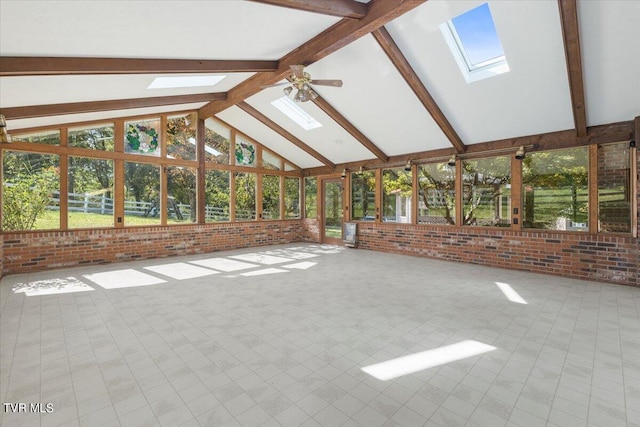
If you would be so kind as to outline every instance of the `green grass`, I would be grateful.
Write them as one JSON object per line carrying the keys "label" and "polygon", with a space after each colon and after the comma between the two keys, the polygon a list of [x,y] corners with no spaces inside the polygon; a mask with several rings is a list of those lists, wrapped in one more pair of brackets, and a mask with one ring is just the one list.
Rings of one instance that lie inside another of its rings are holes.
{"label": "green grass", "polygon": [[[69,212],[68,221],[69,228],[109,228],[114,226],[114,222],[113,215],[104,215],[93,213]],[[34,229],[39,230],[56,229],[60,229],[60,216],[58,211],[47,210],[45,214],[38,219],[35,224]],[[132,216],[125,216],[124,220],[125,226],[135,226],[160,225],[160,218],[155,218]],[[188,223],[189,219],[182,221],[173,221],[169,223]]]}

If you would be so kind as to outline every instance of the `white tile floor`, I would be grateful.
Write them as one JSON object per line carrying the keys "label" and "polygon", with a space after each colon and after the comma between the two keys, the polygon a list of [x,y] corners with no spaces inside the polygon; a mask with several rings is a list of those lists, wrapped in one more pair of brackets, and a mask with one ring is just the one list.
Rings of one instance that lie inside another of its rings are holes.
{"label": "white tile floor", "polygon": [[[0,283],[0,387],[2,426],[366,426],[478,425],[483,426],[640,426],[640,289],[329,246],[300,244],[4,277]],[[53,404],[53,413],[31,413],[30,403]],[[26,403],[26,412],[14,413],[8,403]],[[365,368],[391,378],[384,381],[364,372]]]}

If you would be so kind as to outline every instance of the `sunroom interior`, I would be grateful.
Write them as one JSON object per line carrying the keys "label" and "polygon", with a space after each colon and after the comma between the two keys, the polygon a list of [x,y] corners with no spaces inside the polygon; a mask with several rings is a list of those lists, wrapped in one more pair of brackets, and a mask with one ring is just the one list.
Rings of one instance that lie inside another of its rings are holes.
{"label": "sunroom interior", "polygon": [[[105,295],[117,288],[117,298],[144,298],[135,285],[113,286],[141,278],[132,271],[193,280],[197,295],[183,296],[204,311],[204,300],[222,310],[220,317],[229,328],[233,305],[216,306],[216,295],[202,288],[213,271],[244,285],[242,294],[224,290],[226,298],[264,297],[258,284],[281,283],[268,299],[283,310],[273,295],[300,304],[293,283],[309,283],[308,295],[333,302],[347,290],[337,285],[358,282],[351,268],[377,271],[391,294],[408,290],[392,279],[442,273],[419,297],[429,306],[436,289],[451,298],[444,306],[454,307],[457,291],[463,299],[483,294],[473,277],[490,277],[492,289],[529,301],[552,301],[557,287],[582,296],[591,291],[619,301],[614,328],[624,331],[617,359],[630,370],[620,375],[628,384],[617,391],[627,403],[620,407],[598,394],[597,374],[585,375],[592,387],[591,401],[571,393],[581,391],[573,383],[564,395],[553,381],[538,386],[551,394],[543,403],[527,395],[527,378],[510,378],[524,385],[513,394],[517,401],[470,386],[480,396],[454,406],[463,377],[446,372],[447,366],[393,377],[395,411],[384,411],[385,388],[365,371],[351,371],[365,359],[371,364],[456,343],[461,330],[439,339],[369,353],[361,349],[389,338],[381,331],[365,343],[348,336],[360,349],[358,361],[296,365],[305,392],[298,396],[277,388],[281,412],[252,394],[228,393],[231,382],[207,390],[218,403],[189,407],[190,397],[165,411],[153,402],[139,377],[134,395],[119,400],[103,375],[111,404],[85,413],[76,392],[58,417],[47,419],[91,425],[101,418],[95,413],[112,408],[105,424],[126,425],[133,410],[140,414],[133,419],[162,425],[529,425],[534,422],[639,423],[640,367],[624,350],[640,348],[640,175],[638,174],[636,135],[640,132],[640,2],[610,0],[504,1],[461,0],[35,1],[0,0],[0,296],[3,298],[3,402],[19,402],[34,390],[19,383],[13,386],[16,374],[38,365],[44,372],[44,358],[23,364],[14,356],[20,347],[19,306],[51,304],[47,298],[72,298],[78,290],[98,290]],[[398,320],[373,295],[384,299],[385,289],[371,277],[356,287],[370,305],[384,310],[382,323]],[[234,263],[294,262],[293,268],[256,270],[256,274],[233,273]],[[300,372],[338,369],[350,379],[341,383],[337,375],[312,388]],[[179,290],[160,296],[153,282],[158,311],[172,318]],[[457,318],[406,316],[420,323],[428,335]],[[353,322],[378,312],[338,304]],[[492,359],[476,353],[460,363],[459,373]],[[331,334],[332,351],[338,362],[350,346]],[[15,417],[10,406],[1,416],[13,426],[36,419]],[[219,360],[208,359],[232,380],[235,390],[246,390]],[[299,305],[287,321],[311,327]],[[471,288],[456,291],[446,279],[447,271]],[[314,396],[329,406],[306,406],[295,399]],[[410,299],[393,296],[390,307],[411,306]],[[310,319],[339,315],[335,310],[319,310]],[[265,326],[260,332],[276,339],[278,326]],[[229,367],[256,366],[237,356]],[[365,384],[377,393],[348,393]],[[331,281],[330,296],[314,286]],[[320,329],[309,332],[316,344],[322,341]],[[207,334],[200,328],[185,327],[193,335]],[[339,321],[326,321],[332,331],[342,327]],[[569,401],[587,412],[569,411]],[[501,411],[484,400],[498,399]],[[176,321],[181,324],[197,317],[193,314]],[[203,384],[205,374],[190,368]],[[43,397],[44,373],[37,380]],[[252,316],[268,316],[262,306]],[[278,365],[278,373],[298,376]],[[597,348],[589,362],[598,366]],[[542,349],[533,360],[543,364]]]}

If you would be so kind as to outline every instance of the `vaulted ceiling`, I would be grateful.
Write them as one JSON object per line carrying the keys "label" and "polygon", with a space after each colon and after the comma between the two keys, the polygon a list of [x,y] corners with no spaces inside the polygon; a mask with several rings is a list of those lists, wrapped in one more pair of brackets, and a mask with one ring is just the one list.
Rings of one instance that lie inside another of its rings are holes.
{"label": "vaulted ceiling", "polygon": [[[217,117],[304,169],[327,172],[346,165],[370,164],[523,145],[527,142],[545,142],[548,147],[581,139],[625,139],[633,136],[633,120],[640,115],[640,1],[506,0],[488,2],[511,71],[474,83],[466,83],[438,26],[485,1],[391,0],[134,1],[34,1],[0,0],[0,112],[6,116],[9,132],[43,126],[197,109],[203,117]],[[270,104],[282,95],[282,87],[263,87],[286,80],[293,64],[303,64],[314,79],[342,79],[343,87],[315,86],[320,98],[299,105],[323,125],[306,131]],[[146,89],[156,76],[219,75],[227,76],[214,87]]]}

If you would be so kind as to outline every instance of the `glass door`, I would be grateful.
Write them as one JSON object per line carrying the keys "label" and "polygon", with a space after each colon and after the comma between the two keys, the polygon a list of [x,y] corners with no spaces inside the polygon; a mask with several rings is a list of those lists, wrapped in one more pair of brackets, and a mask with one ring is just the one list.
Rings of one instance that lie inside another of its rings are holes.
{"label": "glass door", "polygon": [[343,185],[341,179],[323,180],[323,216],[322,223],[323,227],[322,234],[322,239],[323,243],[338,244],[342,244],[343,234],[343,193],[342,195]]}

